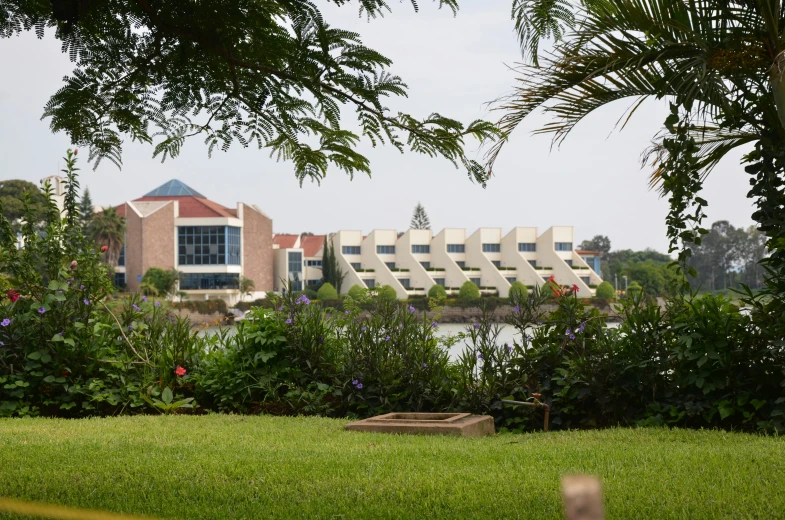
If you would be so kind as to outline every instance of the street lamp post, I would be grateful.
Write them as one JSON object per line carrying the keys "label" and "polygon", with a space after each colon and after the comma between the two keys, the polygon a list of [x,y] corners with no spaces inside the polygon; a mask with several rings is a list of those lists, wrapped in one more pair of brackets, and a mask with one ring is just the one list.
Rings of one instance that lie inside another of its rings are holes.
{"label": "street lamp post", "polygon": [[627,291],[628,285],[627,281],[628,282],[627,276],[626,275],[624,276],[623,277],[625,285],[625,294]]}

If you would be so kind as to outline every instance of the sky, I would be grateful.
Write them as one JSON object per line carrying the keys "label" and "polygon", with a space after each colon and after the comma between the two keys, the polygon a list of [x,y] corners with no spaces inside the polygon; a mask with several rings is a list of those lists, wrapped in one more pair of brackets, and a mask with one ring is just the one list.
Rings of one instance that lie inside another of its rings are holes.
{"label": "sky", "polygon": [[[613,249],[654,249],[667,252],[666,227],[667,201],[647,187],[648,170],[641,167],[640,157],[667,115],[665,101],[647,100],[623,130],[613,129],[630,102],[621,100],[599,110],[584,119],[559,147],[553,147],[550,136],[532,134],[550,118],[536,112],[517,129],[497,162],[493,177],[485,189],[469,180],[465,172],[443,159],[398,151],[390,147],[373,148],[366,139],[357,148],[371,160],[372,176],[358,175],[353,179],[333,168],[320,185],[306,181],[301,188],[290,163],[276,161],[267,151],[235,145],[227,152],[215,152],[209,160],[201,137],[191,139],[178,157],[164,162],[152,157],[152,147],[128,142],[124,147],[122,171],[106,160],[96,171],[83,162],[80,182],[89,188],[95,205],[114,205],[143,195],[168,180],[176,177],[214,201],[233,208],[238,201],[257,205],[272,218],[275,233],[322,233],[340,230],[407,229],[415,204],[422,202],[436,232],[445,227],[466,228],[469,233],[479,227],[501,227],[505,233],[515,226],[536,226],[542,232],[552,225],[574,226],[576,244],[597,234],[610,236]],[[415,14],[408,1],[390,3],[394,11],[381,19],[359,18],[356,2],[340,8],[320,1],[325,19],[332,25],[360,33],[364,43],[394,60],[391,70],[409,84],[408,98],[387,103],[393,111],[404,111],[421,118],[435,111],[466,123],[479,118],[494,121],[502,114],[489,110],[488,103],[511,91],[517,78],[511,67],[522,60],[510,17],[510,0],[466,0],[455,18],[449,9],[438,10],[436,2],[420,1],[420,12]],[[62,169],[62,156],[70,144],[67,134],[50,132],[48,120],[40,120],[44,105],[73,68],[51,32],[42,41],[27,33],[0,43],[0,179],[20,178],[35,182]],[[726,219],[736,226],[751,226],[752,203],[746,196],[749,184],[740,162],[742,150],[727,157],[710,175],[704,187],[709,222]],[[467,154],[481,161],[484,151],[472,143]],[[351,111],[345,111],[345,126],[354,128]]]}

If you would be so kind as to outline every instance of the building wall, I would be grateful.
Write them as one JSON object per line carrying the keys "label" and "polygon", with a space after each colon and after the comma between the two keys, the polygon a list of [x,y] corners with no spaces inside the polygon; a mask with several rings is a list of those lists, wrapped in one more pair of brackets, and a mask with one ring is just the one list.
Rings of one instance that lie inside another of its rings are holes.
{"label": "building wall", "polygon": [[436,271],[429,272],[422,266],[421,262],[430,262],[432,267],[441,267],[433,264],[431,253],[412,253],[412,245],[426,245],[431,246],[432,233],[430,229],[423,230],[409,229],[396,241],[396,251],[395,260],[398,267],[409,269],[410,287],[423,289],[425,291],[412,291],[411,294],[427,294],[427,292],[435,283],[432,276],[436,276]]}
{"label": "building wall", "polygon": [[[331,236],[331,247],[335,250],[336,261],[341,270],[346,274],[342,284],[341,293],[347,293],[350,288],[355,285],[362,287],[366,287],[365,279],[369,279],[376,280],[376,273],[358,273],[350,264],[359,262],[363,265],[363,258],[362,254],[354,255],[343,255],[343,246],[359,246],[363,249],[363,239],[361,231],[340,231]],[[370,266],[362,265],[362,269]]]}
{"label": "building wall", "polygon": [[272,220],[256,208],[246,204],[238,203],[238,216],[242,221],[242,258],[243,276],[254,281],[256,294],[274,290],[274,264]]}
{"label": "building wall", "polygon": [[143,262],[142,258],[143,250],[143,243],[142,218],[137,212],[132,204],[126,203],[125,208],[126,232],[126,253],[125,257],[126,277],[126,286],[129,291],[134,292],[139,290],[139,285],[138,276],[143,275]]}
{"label": "building wall", "polygon": [[561,285],[578,286],[580,296],[591,296],[593,290],[582,281],[579,275],[564,260],[571,260],[575,262],[576,257],[584,266],[585,264],[573,250],[567,251],[555,251],[555,242],[568,242],[573,243],[573,228],[565,226],[555,226],[550,228],[539,237],[537,243],[538,257],[549,266],[556,282]]}
{"label": "building wall", "polygon": [[501,252],[487,253],[483,251],[482,244],[501,244],[501,229],[497,228],[480,228],[471,235],[466,241],[466,246],[467,266],[480,268],[479,272],[467,272],[468,277],[477,277],[478,273],[482,282],[481,286],[495,287],[501,297],[507,297],[509,292],[510,284],[502,274],[491,261],[501,261],[502,257]]}
{"label": "building wall", "polygon": [[515,275],[518,281],[528,286],[538,286],[544,283],[539,273],[529,262],[529,260],[537,261],[537,252],[520,252],[518,249],[518,243],[537,243],[537,228],[529,227],[518,227],[510,231],[502,240],[502,265],[516,268]]}
{"label": "building wall", "polygon": [[468,279],[464,271],[458,266],[457,261],[465,261],[466,256],[465,253],[447,253],[447,244],[465,244],[465,229],[444,229],[433,237],[431,244],[431,256],[433,265],[445,268],[444,276],[447,287],[451,287],[460,288]]}

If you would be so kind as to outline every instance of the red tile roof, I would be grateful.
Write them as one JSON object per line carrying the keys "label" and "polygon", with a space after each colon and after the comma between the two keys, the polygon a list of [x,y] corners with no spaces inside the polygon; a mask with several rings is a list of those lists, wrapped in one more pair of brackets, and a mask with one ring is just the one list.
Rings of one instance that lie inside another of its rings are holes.
{"label": "red tile roof", "polygon": [[304,257],[315,257],[324,244],[325,236],[321,235],[315,235],[313,236],[306,236],[302,237],[301,242],[301,246],[304,252]]}
{"label": "red tile roof", "polygon": [[229,209],[217,203],[204,198],[192,196],[144,196],[134,201],[166,201],[171,200],[178,201],[179,207],[179,217],[183,218],[228,217],[236,218],[237,214],[236,209]]}
{"label": "red tile roof", "polygon": [[602,254],[601,252],[585,250],[575,250],[575,252],[579,255],[596,255],[601,256]]}
{"label": "red tile roof", "polygon": [[279,246],[279,248],[284,249],[293,248],[296,242],[299,235],[276,234],[273,238],[273,244]]}

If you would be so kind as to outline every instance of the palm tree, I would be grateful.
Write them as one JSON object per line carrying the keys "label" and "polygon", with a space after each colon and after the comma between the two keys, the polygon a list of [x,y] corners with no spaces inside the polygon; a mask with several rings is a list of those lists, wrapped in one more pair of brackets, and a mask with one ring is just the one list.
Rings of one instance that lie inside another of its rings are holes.
{"label": "palm tree", "polygon": [[100,246],[107,246],[108,248],[105,254],[106,262],[110,265],[117,265],[120,252],[124,242],[126,227],[125,219],[118,214],[115,208],[109,207],[93,216],[88,229],[90,237]]}
{"label": "palm tree", "polygon": [[[679,224],[691,219],[687,214],[706,204],[696,195],[709,171],[730,151],[742,145],[754,144],[754,152],[745,157],[753,188],[747,196],[754,198],[758,210],[752,215],[769,239],[767,246],[773,251],[768,262],[773,278],[785,282],[785,195],[781,190],[785,169],[785,12],[781,0],[579,0],[513,0],[513,15],[526,62],[520,66],[519,83],[514,92],[496,104],[505,113],[498,124],[505,135],[488,152],[488,165],[491,169],[511,132],[538,107],[554,118],[538,132],[552,134],[555,143],[561,142],[581,119],[604,105],[624,98],[630,101],[627,113],[621,114],[618,125],[623,126],[644,100],[666,98],[672,103],[672,113],[666,121],[667,131],[659,130],[645,159],[654,159],[651,182],[671,198],[672,244],[691,235],[680,236]],[[688,158],[681,173],[664,178],[674,153],[681,150]],[[545,38],[553,40],[553,47],[546,52],[540,51],[540,41]],[[684,135],[683,147],[676,146],[675,134]]]}

